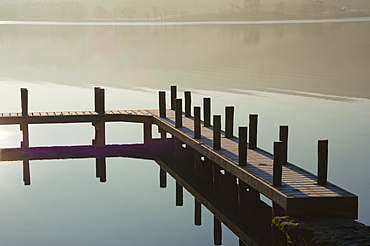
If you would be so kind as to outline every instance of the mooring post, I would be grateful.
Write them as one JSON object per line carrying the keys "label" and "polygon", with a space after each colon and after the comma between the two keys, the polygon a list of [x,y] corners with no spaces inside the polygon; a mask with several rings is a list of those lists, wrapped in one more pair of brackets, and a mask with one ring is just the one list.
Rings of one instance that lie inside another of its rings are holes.
{"label": "mooring post", "polygon": [[225,109],[225,137],[227,138],[231,138],[233,137],[233,133],[234,117],[234,107],[232,106],[226,106]]}
{"label": "mooring post", "polygon": [[159,91],[159,106],[160,116],[161,118],[165,118],[166,116],[166,96],[165,91]]}
{"label": "mooring post", "polygon": [[279,138],[279,140],[283,142],[282,159],[282,164],[285,165],[287,164],[288,148],[288,126],[286,125],[280,125]]}
{"label": "mooring post", "polygon": [[257,133],[258,115],[256,114],[250,114],[249,117],[249,148],[252,149],[256,149],[257,147]]}
{"label": "mooring post", "polygon": [[324,140],[319,140],[318,143],[318,172],[317,181],[319,185],[325,185],[327,184],[328,164],[328,140],[326,139]]}
{"label": "mooring post", "polygon": [[160,167],[160,188],[166,188],[167,186],[167,173],[164,169]]}
{"label": "mooring post", "polygon": [[274,151],[273,156],[274,154],[273,167],[273,186],[278,187],[282,185],[282,171],[283,153],[283,142],[281,141],[275,141],[274,144]]}
{"label": "mooring post", "polygon": [[151,143],[152,139],[152,123],[150,122],[145,122],[143,123],[144,127],[144,144],[147,144]]}
{"label": "mooring post", "polygon": [[213,125],[214,123],[213,130],[213,149],[216,150],[220,150],[221,148],[221,115],[214,115],[213,118]]}
{"label": "mooring post", "polygon": [[222,245],[222,234],[221,221],[216,218],[218,217],[214,216],[214,245]]}
{"label": "mooring post", "polygon": [[194,138],[196,139],[200,139],[201,137],[201,125],[200,114],[200,110],[201,110],[199,106],[195,106],[194,109]]}
{"label": "mooring post", "polygon": [[177,181],[176,184],[176,206],[183,206],[183,188]]}
{"label": "mooring post", "polygon": [[105,112],[105,90],[104,88],[96,87],[95,90],[95,102],[96,112],[99,114],[104,114]]}
{"label": "mooring post", "polygon": [[30,171],[29,160],[23,160],[23,177],[24,185],[30,185],[31,183],[30,175]]}
{"label": "mooring post", "polygon": [[[93,141],[93,146],[97,147],[106,145],[105,144],[105,140],[106,142],[105,136],[105,122],[103,121],[95,121],[97,122],[92,122],[92,124],[95,128],[95,138]],[[94,90],[95,112],[99,114],[105,114],[105,91],[104,89],[99,87],[95,87]]]}
{"label": "mooring post", "polygon": [[247,165],[247,135],[248,127],[244,126],[239,126],[239,131],[238,148],[239,166],[243,166]]}
{"label": "mooring post", "polygon": [[94,109],[97,114],[99,112],[100,98],[100,87],[94,87]]}
{"label": "mooring post", "polygon": [[175,110],[176,106],[175,105],[175,101],[177,97],[177,86],[174,85],[170,87],[171,89],[171,109],[174,110]]}
{"label": "mooring post", "polygon": [[27,88],[21,88],[21,102],[22,116],[28,116],[28,92]]}
{"label": "mooring post", "polygon": [[191,115],[191,93],[190,91],[186,91],[184,92],[185,102],[185,115],[186,117],[190,117]]}
{"label": "mooring post", "polygon": [[206,127],[210,127],[211,125],[211,99],[209,97],[205,97],[204,99],[203,97],[203,105],[204,121],[204,126]]}
{"label": "mooring post", "polygon": [[177,128],[181,128],[182,126],[182,99],[178,98],[176,98],[175,101],[175,127]]}
{"label": "mooring post", "polygon": [[21,108],[23,120],[22,119],[23,123],[20,124],[20,128],[22,132],[22,137],[21,148],[28,148],[29,146],[29,132],[28,123],[26,119],[26,118],[28,115],[28,90],[25,88],[21,88]]}
{"label": "mooring post", "polygon": [[197,226],[201,226],[201,204],[195,197],[194,199],[194,203],[195,201],[194,208],[194,224]]}

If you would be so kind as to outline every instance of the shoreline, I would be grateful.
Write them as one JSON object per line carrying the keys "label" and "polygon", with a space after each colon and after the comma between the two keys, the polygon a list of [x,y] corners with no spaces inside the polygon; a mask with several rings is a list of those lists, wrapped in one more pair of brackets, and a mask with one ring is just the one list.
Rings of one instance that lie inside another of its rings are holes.
{"label": "shoreline", "polygon": [[343,13],[328,14],[319,16],[292,14],[286,14],[275,12],[247,13],[202,13],[159,19],[136,18],[130,19],[118,19],[110,18],[100,19],[92,18],[76,20],[77,19],[71,19],[59,20],[55,19],[23,20],[19,19],[9,20],[0,20],[0,24],[43,24],[47,23],[76,24],[109,24],[132,25],[148,25],[191,24],[270,24],[279,23],[286,24],[290,23],[294,24],[307,23],[342,22],[365,21],[370,21],[370,11],[365,12]]}
{"label": "shoreline", "polygon": [[249,25],[276,24],[304,24],[327,23],[339,23],[362,22],[370,22],[370,17],[353,17],[351,18],[343,18],[321,19],[297,19],[275,20],[256,20],[252,21],[240,20],[231,20],[219,21],[215,20],[207,21],[151,21],[133,21],[129,22],[125,21],[92,20],[78,21],[69,21],[37,20],[39,21],[33,20],[28,21],[26,20],[0,20],[0,25],[115,25],[138,26],[157,26],[162,25],[166,26],[177,25],[244,25],[251,24]]}

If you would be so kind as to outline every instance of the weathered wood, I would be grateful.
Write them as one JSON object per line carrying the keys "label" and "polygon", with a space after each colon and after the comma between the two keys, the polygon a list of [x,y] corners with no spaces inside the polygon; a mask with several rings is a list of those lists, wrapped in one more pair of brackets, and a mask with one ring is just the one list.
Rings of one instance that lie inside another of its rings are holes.
{"label": "weathered wood", "polygon": [[176,206],[183,206],[183,188],[177,181],[176,184]]}
{"label": "weathered wood", "polygon": [[177,97],[177,86],[174,86],[174,85],[170,87],[171,89],[171,109],[174,110],[175,110],[176,106],[175,105],[175,101]]}
{"label": "weathered wood", "polygon": [[104,114],[105,112],[105,89],[101,88],[99,90],[99,98],[98,113],[100,114]]}
{"label": "weathered wood", "polygon": [[[291,164],[283,167],[284,177],[284,183],[288,184],[278,188],[272,187],[273,165],[273,155],[260,149],[248,150],[248,166],[238,166],[238,142],[233,139],[222,138],[222,145],[225,149],[214,151],[212,149],[213,144],[212,139],[213,133],[212,128],[202,128],[202,139],[194,139],[192,130],[194,122],[189,118],[184,118],[184,128],[180,129],[174,129],[172,124],[174,117],[173,111],[168,111],[172,112],[167,120],[162,120],[158,117],[154,115],[154,123],[169,131],[173,137],[179,139],[197,151],[201,155],[210,160],[248,184],[248,185],[286,209],[289,215],[297,215],[305,213],[310,213],[323,212],[322,207],[320,203],[329,197],[336,197],[345,202],[348,200],[348,207],[349,211],[345,216],[353,218],[357,217],[356,203],[358,197],[334,185],[330,184],[330,188],[315,185],[316,177],[313,175]],[[309,199],[311,203],[311,207],[305,209],[305,211],[299,209],[298,205],[294,202],[296,198],[300,197]],[[343,212],[339,205],[333,204],[331,208],[325,208],[325,213],[329,215],[334,215]],[[150,111],[155,115],[156,111]]]}
{"label": "weathered wood", "polygon": [[213,130],[213,149],[216,150],[220,150],[221,148],[221,115],[214,115],[213,118],[213,125],[214,123]]}
{"label": "weathered wood", "polygon": [[97,114],[99,112],[100,98],[100,87],[95,87],[94,90],[94,109]]}
{"label": "weathered wood", "polygon": [[226,106],[225,109],[225,137],[227,138],[231,138],[233,137],[233,133],[234,117],[234,107],[232,106]]}
{"label": "weathered wood", "polygon": [[257,147],[257,133],[258,115],[256,114],[250,114],[249,117],[249,148],[252,149],[256,149]]}
{"label": "weathered wood", "polygon": [[282,185],[282,172],[283,154],[283,142],[279,141],[275,141],[273,146],[274,150],[273,170],[273,186],[278,187]]}
{"label": "weathered wood", "polygon": [[175,115],[176,113],[175,122],[175,127],[177,128],[181,128],[183,126],[182,123],[182,99],[178,98],[176,99],[175,100]]}
{"label": "weathered wood", "polygon": [[239,126],[239,130],[238,153],[239,162],[238,162],[240,166],[244,166],[247,165],[247,135],[248,127],[244,126]]}
{"label": "weathered wood", "polygon": [[21,88],[21,108],[22,116],[28,116],[28,90],[25,88]]}
{"label": "weathered wood", "polygon": [[24,123],[21,123],[22,137],[21,148],[28,148],[29,146],[29,128],[28,124]]}
{"label": "weathered wood", "polygon": [[327,183],[328,163],[328,140],[326,139],[324,140],[319,140],[318,143],[318,168],[317,183],[320,185],[326,185]]}
{"label": "weathered wood", "polygon": [[202,221],[201,204],[195,197],[194,200],[194,224],[197,226],[201,226]]}
{"label": "weathered wood", "polygon": [[165,118],[166,116],[166,98],[165,91],[159,91],[159,104],[160,116],[161,118]]}
{"label": "weathered wood", "polygon": [[185,117],[190,117],[191,115],[191,93],[190,91],[186,91],[184,92],[185,102]]}
{"label": "weathered wood", "polygon": [[282,141],[283,145],[282,156],[282,164],[285,165],[289,162],[287,161],[288,151],[288,126],[286,125],[280,125],[279,134],[279,140]]}
{"label": "weathered wood", "polygon": [[217,219],[218,218],[214,216],[214,245],[222,245],[222,232],[221,221]]}
{"label": "weathered wood", "polygon": [[203,114],[204,120],[204,126],[206,127],[210,127],[211,125],[211,99],[209,97],[205,97],[204,99],[203,97],[203,106],[204,116]]}
{"label": "weathered wood", "polygon": [[197,139],[201,138],[201,128],[200,111],[200,107],[196,106],[194,108],[194,138]]}
{"label": "weathered wood", "polygon": [[148,122],[144,122],[143,125],[144,125],[143,129],[144,127],[144,144],[148,144],[151,143],[152,139],[152,124]]}
{"label": "weathered wood", "polygon": [[104,146],[106,142],[105,129],[105,122],[101,121],[97,122],[93,122],[93,125],[95,129],[95,138],[93,141],[93,146],[98,147]]}

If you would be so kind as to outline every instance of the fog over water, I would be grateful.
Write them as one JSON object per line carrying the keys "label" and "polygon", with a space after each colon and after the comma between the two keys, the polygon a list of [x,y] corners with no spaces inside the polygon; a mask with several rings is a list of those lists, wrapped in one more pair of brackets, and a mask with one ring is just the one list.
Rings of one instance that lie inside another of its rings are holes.
{"label": "fog over water", "polygon": [[[19,87],[29,88],[30,111],[93,110],[93,86],[106,87],[106,109],[148,109],[157,107],[157,90],[168,90],[170,85],[178,85],[180,97],[185,90],[193,91],[193,105],[201,105],[203,95],[212,97],[212,113],[224,115],[224,106],[235,105],[235,125],[246,125],[249,113],[259,113],[259,147],[272,152],[272,142],[278,138],[279,124],[289,124],[289,161],[316,174],[317,139],[329,138],[329,181],[359,196],[359,221],[370,224],[369,174],[370,170],[368,157],[370,133],[368,127],[370,120],[370,21],[364,19],[356,22],[330,23],[249,24],[177,25],[55,25],[24,24],[4,22],[0,23],[0,112],[20,112]],[[158,189],[158,165],[152,161],[125,159],[108,159],[108,182],[102,185],[94,178],[94,159],[87,160],[31,161],[32,186],[23,187],[21,163],[0,163],[1,189],[0,204],[3,245],[24,245],[25,241],[38,245],[102,245],[212,245],[212,215],[204,210],[204,225],[196,228],[193,224],[193,197],[185,193],[185,207],[174,207],[174,180],[169,181],[168,189]],[[93,128],[88,124],[30,126],[31,146],[92,144]],[[142,143],[142,131],[140,125],[111,123],[107,125],[107,143]],[[18,147],[21,137],[18,126],[0,127],[0,147]],[[224,228],[224,245],[238,245],[237,237]]]}

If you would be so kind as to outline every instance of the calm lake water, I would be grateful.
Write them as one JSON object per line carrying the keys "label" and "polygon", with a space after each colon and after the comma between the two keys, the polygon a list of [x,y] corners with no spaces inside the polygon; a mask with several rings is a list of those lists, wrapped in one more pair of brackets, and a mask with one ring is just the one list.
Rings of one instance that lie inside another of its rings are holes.
{"label": "calm lake water", "polygon": [[[329,139],[329,181],[359,195],[359,221],[370,225],[370,183],[369,132],[370,114],[370,21],[357,22],[329,23],[270,24],[138,26],[110,25],[44,25],[0,24],[0,112],[18,112],[20,108],[20,87],[29,88],[30,111],[93,110],[93,86],[106,87],[106,109],[148,109],[157,107],[157,90],[168,90],[170,85],[177,84],[180,94],[185,90],[192,90],[194,105],[200,105],[204,96],[212,97],[212,113],[224,115],[224,106],[235,105],[235,125],[247,125],[249,113],[259,113],[259,147],[271,152],[273,141],[278,139],[279,124],[289,124],[289,161],[316,174],[317,139]],[[93,159],[75,160],[31,161],[31,186],[23,186],[21,162],[0,162],[0,218],[2,245],[22,245],[26,242],[31,245],[213,245],[213,215],[203,207],[203,226],[193,226],[193,197],[185,191],[183,207],[175,207],[174,179],[169,179],[167,189],[159,189],[159,167],[154,161],[113,158],[107,160],[107,182],[101,185],[95,177],[95,163]],[[91,144],[94,132],[90,124],[30,126],[30,146],[70,145]],[[107,128],[107,143],[142,143],[142,127],[134,124],[108,123]],[[2,126],[0,130],[0,147],[18,147],[22,137],[18,126]],[[223,245],[238,245],[238,238],[223,226]]]}

